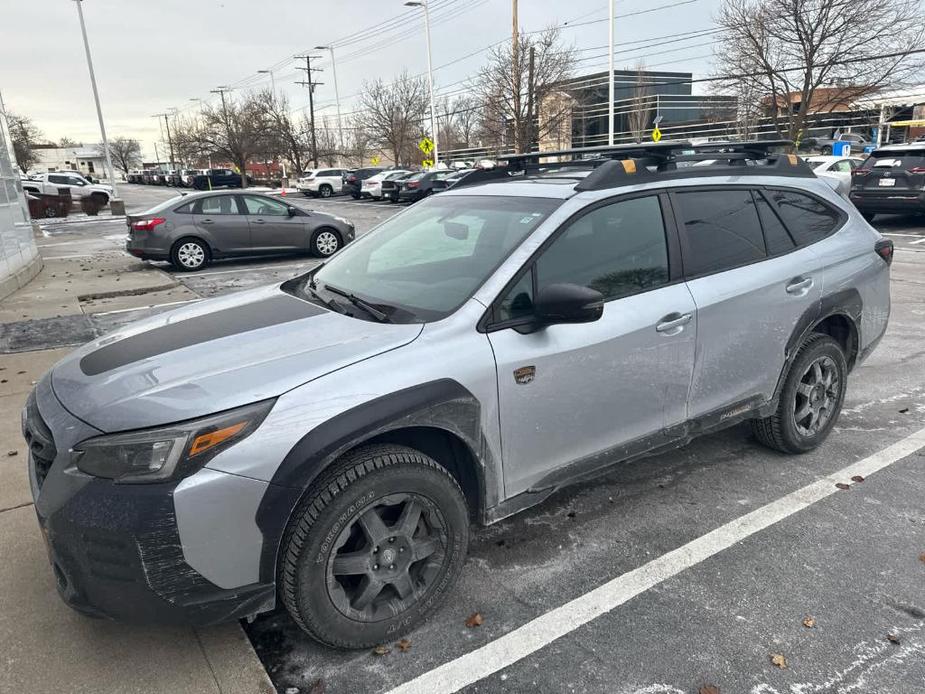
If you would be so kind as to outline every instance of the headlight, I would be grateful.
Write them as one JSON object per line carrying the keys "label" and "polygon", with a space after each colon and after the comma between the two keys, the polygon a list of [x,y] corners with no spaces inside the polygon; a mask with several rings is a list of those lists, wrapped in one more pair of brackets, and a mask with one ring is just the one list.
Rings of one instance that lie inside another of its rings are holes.
{"label": "headlight", "polygon": [[161,428],[101,436],[81,442],[71,451],[72,461],[80,471],[93,476],[111,479],[118,483],[140,483],[157,482],[184,477],[199,469],[214,456],[250,435],[261,424],[276,400],[269,400],[207,417]]}
{"label": "headlight", "polygon": [[351,222],[345,218],[339,216],[333,215],[332,214],[332,218],[350,227],[354,226],[352,222]]}

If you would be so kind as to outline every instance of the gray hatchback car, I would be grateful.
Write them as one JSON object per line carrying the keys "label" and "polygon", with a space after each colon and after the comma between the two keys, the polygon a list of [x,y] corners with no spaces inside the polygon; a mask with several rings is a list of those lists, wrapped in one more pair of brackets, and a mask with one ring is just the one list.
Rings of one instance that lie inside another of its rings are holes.
{"label": "gray hatchback car", "polygon": [[612,464],[683,445],[695,436],[749,420],[760,443],[794,455],[820,446],[839,416],[849,375],[875,348],[889,322],[891,245],[795,155],[774,153],[779,143],[689,145],[664,143],[578,152],[542,154],[577,158],[567,165],[542,165],[530,157],[512,158],[506,166],[472,174],[464,182],[395,216],[319,267],[284,283],[204,301],[130,325],[72,352],[38,382],[23,413],[32,491],[60,593],[67,603],[81,612],[123,620],[210,623],[271,611],[280,601],[306,633],[333,647],[368,647],[406,632],[440,605],[464,566],[470,522],[489,524],[540,502],[565,484],[600,473]]}
{"label": "gray hatchback car", "polygon": [[129,253],[142,259],[168,260],[180,271],[199,270],[218,258],[281,254],[312,253],[321,257],[330,256],[355,238],[354,224],[343,218],[315,211],[308,211],[259,193],[213,191],[177,196],[145,212],[126,216],[129,233],[126,248]]}

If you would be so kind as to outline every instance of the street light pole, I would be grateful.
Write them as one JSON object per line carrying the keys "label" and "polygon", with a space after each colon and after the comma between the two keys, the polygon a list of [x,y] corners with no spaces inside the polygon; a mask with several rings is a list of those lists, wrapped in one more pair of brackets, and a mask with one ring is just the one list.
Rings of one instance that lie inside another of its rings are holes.
{"label": "street light pole", "polygon": [[336,105],[337,112],[339,145],[341,152],[341,157],[345,157],[345,148],[343,134],[343,130],[339,92],[336,70],[336,64],[334,52],[334,44],[327,46],[316,46],[314,50],[329,50],[331,55],[332,65],[332,71],[334,84]]}
{"label": "street light pole", "polygon": [[113,191],[113,199],[118,201],[118,195],[114,171],[112,163],[111,154],[103,118],[95,75],[82,10],[82,0],[75,0],[78,12],[79,21],[84,44],[87,62],[98,118],[110,181]]}
{"label": "street light pole", "polygon": [[433,162],[435,169],[439,160],[439,138],[436,125],[435,106],[433,83],[430,29],[428,4],[426,0],[408,0],[405,5],[411,7],[422,7],[424,11],[425,25],[425,31],[427,47],[428,82],[430,101],[430,112],[431,128],[434,146],[433,155]]}
{"label": "street light pole", "polygon": [[269,74],[271,79],[271,88],[274,99],[275,99],[276,95],[275,77],[273,69],[267,69],[265,70],[258,70],[257,73],[260,74]]}
{"label": "street light pole", "polygon": [[615,3],[614,0],[609,0],[609,64],[608,91],[609,95],[608,116],[608,145],[614,146],[614,102],[615,96],[614,73],[614,21],[615,17],[614,10]]}

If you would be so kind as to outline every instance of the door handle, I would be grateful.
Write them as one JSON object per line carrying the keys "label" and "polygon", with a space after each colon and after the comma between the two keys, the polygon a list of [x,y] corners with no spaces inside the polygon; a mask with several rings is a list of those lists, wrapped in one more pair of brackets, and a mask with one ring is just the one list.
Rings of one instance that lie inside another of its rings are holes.
{"label": "door handle", "polygon": [[215,222],[211,219],[205,219],[200,221],[201,224],[212,224]]}
{"label": "door handle", "polygon": [[265,222],[266,221],[261,219],[260,219],[253,220],[253,223],[258,224],[264,224]]}
{"label": "door handle", "polygon": [[803,278],[805,277],[798,277],[793,279],[787,284],[786,289],[787,293],[795,295],[801,295],[806,293],[806,291],[812,287],[814,282],[811,277]]}
{"label": "door handle", "polygon": [[692,320],[693,314],[691,313],[680,314],[676,312],[667,315],[660,320],[656,327],[657,332],[665,334],[677,334],[687,324]]}

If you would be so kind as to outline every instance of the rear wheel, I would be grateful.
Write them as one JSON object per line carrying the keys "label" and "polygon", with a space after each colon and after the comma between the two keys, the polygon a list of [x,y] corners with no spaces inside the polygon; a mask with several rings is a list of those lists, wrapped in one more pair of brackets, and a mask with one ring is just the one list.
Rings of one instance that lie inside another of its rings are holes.
{"label": "rear wheel", "polygon": [[333,187],[327,184],[322,184],[319,189],[319,193],[322,198],[330,198],[333,194]]}
{"label": "rear wheel", "polygon": [[321,257],[327,257],[333,254],[340,248],[341,242],[339,235],[334,230],[327,228],[321,228],[314,233],[311,242],[312,251],[317,255]]}
{"label": "rear wheel", "polygon": [[460,573],[465,558],[468,535],[468,510],[461,490],[453,477],[433,460],[410,447],[374,444],[350,453],[315,484],[298,507],[284,537],[280,565],[281,600],[298,625],[317,641],[339,648],[366,648],[393,639],[413,628],[439,606]]}
{"label": "rear wheel", "polygon": [[170,257],[172,263],[178,270],[185,271],[192,271],[200,269],[204,267],[210,262],[211,256],[209,247],[205,242],[194,238],[185,238],[176,242],[172,248]]}
{"label": "rear wheel", "polygon": [[802,345],[791,365],[781,391],[777,411],[768,418],[753,420],[753,431],[760,442],[767,446],[786,453],[803,453],[813,450],[825,440],[834,425],[841,410],[847,383],[847,368],[845,354],[840,344],[828,335],[813,333]]}

